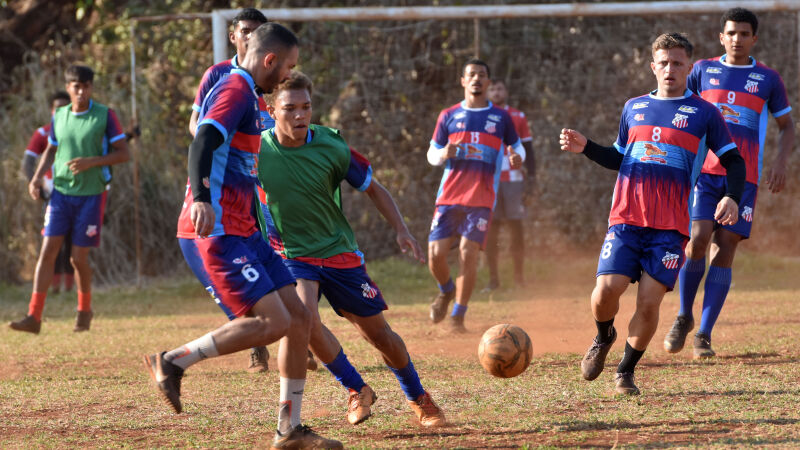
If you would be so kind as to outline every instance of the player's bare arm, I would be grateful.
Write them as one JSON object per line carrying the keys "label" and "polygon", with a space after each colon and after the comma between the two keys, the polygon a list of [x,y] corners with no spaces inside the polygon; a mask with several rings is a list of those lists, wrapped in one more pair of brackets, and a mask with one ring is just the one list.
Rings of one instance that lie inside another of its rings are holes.
{"label": "player's bare arm", "polygon": [[194,137],[196,135],[196,131],[199,118],[199,112],[197,111],[193,110],[190,118],[189,125],[189,130],[190,134]]}
{"label": "player's bare arm", "polygon": [[364,192],[365,192],[381,214],[390,224],[397,233],[396,241],[404,254],[411,250],[415,259],[424,264],[426,261],[423,251],[414,237],[410,233],[399,209],[387,189],[374,179],[373,179],[369,186]]}
{"label": "player's bare arm", "polygon": [[57,147],[49,143],[39,160],[39,163],[29,183],[28,188],[29,194],[34,200],[38,200],[40,197],[40,191],[43,186],[43,178],[49,167],[51,167],[54,160]]}
{"label": "player's bare arm", "polygon": [[562,151],[565,151],[573,153],[582,153],[587,143],[587,138],[579,132],[571,129],[562,129],[559,137],[559,141]]}
{"label": "player's bare arm", "polygon": [[770,167],[766,171],[765,176],[767,186],[772,193],[778,193],[785,187],[786,177],[786,168],[789,157],[794,147],[795,137],[795,132],[793,120],[789,112],[775,119],[779,129],[778,146],[778,152]]}
{"label": "player's bare arm", "polygon": [[130,154],[126,140],[122,139],[111,144],[113,151],[105,155],[101,156],[74,158],[67,163],[70,170],[76,175],[89,169],[94,167],[109,166],[127,162],[130,158]]}

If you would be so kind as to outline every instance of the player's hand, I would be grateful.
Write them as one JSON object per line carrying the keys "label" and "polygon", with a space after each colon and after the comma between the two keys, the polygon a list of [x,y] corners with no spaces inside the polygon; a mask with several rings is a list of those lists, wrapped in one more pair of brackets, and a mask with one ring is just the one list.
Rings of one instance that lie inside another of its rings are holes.
{"label": "player's hand", "polygon": [[559,137],[559,141],[562,151],[567,151],[573,153],[582,153],[587,143],[587,138],[578,131],[570,129],[562,129]]}
{"label": "player's hand", "polygon": [[422,249],[414,237],[406,230],[405,230],[397,234],[396,240],[401,249],[401,250],[405,255],[411,249],[414,258],[422,264],[426,262],[425,256]]}
{"label": "player's hand", "polygon": [[717,205],[714,217],[719,224],[728,226],[736,224],[738,220],[738,213],[739,209],[737,203],[731,198],[726,196],[722,198]]}
{"label": "player's hand", "polygon": [[785,187],[786,177],[786,164],[777,162],[771,166],[773,167],[768,168],[766,174],[766,183],[771,193],[778,193]]}
{"label": "player's hand", "polygon": [[511,169],[518,169],[522,167],[523,162],[522,157],[518,154],[513,152],[508,157],[509,161],[509,165]]}
{"label": "player's hand", "polygon": [[191,206],[190,218],[196,233],[200,237],[206,237],[213,231],[215,222],[215,214],[212,205],[206,202],[193,202]]}
{"label": "player's hand", "polygon": [[449,142],[442,150],[442,160],[445,160],[453,158],[456,156],[457,152],[461,147],[461,142]]}
{"label": "player's hand", "polygon": [[43,187],[43,179],[33,177],[29,183],[28,188],[28,192],[32,199],[36,200],[40,199],[41,195],[41,191]]}
{"label": "player's hand", "polygon": [[79,158],[75,158],[67,162],[68,167],[73,174],[76,175],[89,169],[93,167],[92,158],[80,157]]}

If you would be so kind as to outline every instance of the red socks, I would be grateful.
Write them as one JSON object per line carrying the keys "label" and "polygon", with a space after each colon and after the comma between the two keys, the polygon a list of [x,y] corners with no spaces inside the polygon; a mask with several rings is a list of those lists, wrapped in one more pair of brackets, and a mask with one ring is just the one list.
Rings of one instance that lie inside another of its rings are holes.
{"label": "red socks", "polygon": [[87,292],[77,291],[78,299],[78,311],[87,312],[91,310],[91,291]]}
{"label": "red socks", "polygon": [[46,292],[43,293],[33,292],[29,303],[29,310],[28,315],[33,316],[37,321],[41,321],[43,311],[45,304]]}

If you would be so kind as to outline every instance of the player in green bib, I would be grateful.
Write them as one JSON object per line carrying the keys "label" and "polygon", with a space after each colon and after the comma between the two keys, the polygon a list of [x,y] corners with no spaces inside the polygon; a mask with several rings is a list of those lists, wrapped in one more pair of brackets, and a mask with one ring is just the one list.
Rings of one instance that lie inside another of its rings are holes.
{"label": "player in green bib", "polygon": [[29,192],[32,198],[39,199],[45,173],[52,167],[54,185],[45,215],[44,239],[36,267],[28,315],[19,321],[8,324],[14,330],[39,334],[47,290],[53,277],[55,261],[66,234],[72,237],[71,261],[75,270],[78,300],[77,316],[74,332],[88,331],[93,314],[91,307],[91,269],[88,259],[89,249],[99,246],[103,213],[106,197],[106,188],[111,179],[110,166],[128,161],[129,155],[125,135],[113,109],[91,100],[94,72],[88,66],[72,65],[65,71],[66,87],[71,103],[56,110],[54,114],[47,147],[29,184]]}
{"label": "player in green bib", "polygon": [[347,359],[338,340],[321,321],[317,308],[320,297],[323,293],[337,314],[351,321],[365,339],[378,349],[387,365],[397,378],[412,408],[423,426],[439,426],[445,423],[444,414],[423,388],[401,337],[391,330],[382,313],[387,307],[380,291],[368,276],[352,230],[342,211],[340,185],[343,180],[367,195],[397,233],[397,242],[404,252],[411,250],[417,260],[424,262],[423,252],[409,231],[394,201],[388,191],[372,177],[372,169],[367,159],[349,148],[337,129],[310,124],[312,82],[300,72],[294,72],[270,94],[267,100],[269,112],[276,120],[275,128],[263,132],[258,167],[258,177],[263,189],[259,189],[259,222],[264,236],[268,236],[271,246],[281,254],[297,283],[298,294],[313,316],[310,349],[348,391],[348,421],[354,425],[366,420],[377,396]]}

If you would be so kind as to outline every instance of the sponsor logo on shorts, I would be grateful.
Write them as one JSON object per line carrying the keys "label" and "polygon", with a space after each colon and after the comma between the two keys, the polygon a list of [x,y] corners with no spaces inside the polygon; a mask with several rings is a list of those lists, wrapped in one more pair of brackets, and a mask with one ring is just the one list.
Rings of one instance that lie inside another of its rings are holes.
{"label": "sponsor logo on shorts", "polygon": [[723,72],[722,71],[721,68],[717,67],[708,67],[706,70],[707,73],[719,74]]}
{"label": "sponsor logo on shorts", "polygon": [[714,86],[719,86],[720,84],[720,80],[716,78],[710,78],[709,83]]}
{"label": "sponsor logo on shorts", "polygon": [[86,236],[91,237],[95,237],[98,233],[98,226],[96,225],[88,225],[86,231]]}
{"label": "sponsor logo on shorts", "polygon": [[441,217],[441,213],[437,210],[434,215],[431,225],[431,231],[433,231],[439,224],[439,218]]}
{"label": "sponsor logo on shorts", "polygon": [[484,128],[487,133],[495,133],[496,131],[496,123],[491,121],[487,121]]}
{"label": "sponsor logo on shorts", "polygon": [[747,77],[756,80],[761,81],[765,80],[765,76],[764,75],[759,73],[751,72]]}
{"label": "sponsor logo on shorts", "polygon": [[48,205],[47,207],[46,207],[44,219],[44,226],[46,227],[48,226],[50,222],[51,212],[51,208],[49,204]]}
{"label": "sponsor logo on shorts", "polygon": [[608,232],[606,235],[604,240],[607,241],[616,239],[615,238],[615,233],[613,232]]}
{"label": "sponsor logo on shorts", "polygon": [[758,83],[757,81],[747,80],[744,89],[748,92],[752,94],[756,93],[759,91],[758,87]]}
{"label": "sponsor logo on shorts", "polygon": [[752,222],[753,218],[753,209],[748,206],[744,206],[743,210],[741,215],[742,219],[749,223]]}
{"label": "sponsor logo on shorts", "polygon": [[688,116],[683,114],[677,113],[676,112],[675,116],[672,121],[673,126],[677,128],[684,128],[688,126]]}
{"label": "sponsor logo on shorts", "polygon": [[680,259],[679,255],[670,253],[671,252],[666,252],[665,256],[662,258],[662,262],[666,268],[670,270],[678,268],[679,259]]}
{"label": "sponsor logo on shorts", "polygon": [[477,223],[477,229],[482,232],[486,231],[488,227],[488,222],[485,218],[480,218]]}
{"label": "sponsor logo on shorts", "polygon": [[682,105],[677,109],[680,111],[688,114],[692,114],[696,112],[697,111],[697,107],[695,107],[687,105]]}
{"label": "sponsor logo on shorts", "polygon": [[646,116],[642,113],[639,113],[634,116],[634,120],[639,121],[643,121],[645,117]]}
{"label": "sponsor logo on shorts", "polygon": [[248,262],[248,258],[246,256],[243,256],[236,258],[231,261],[235,264],[244,264]]}
{"label": "sponsor logo on shorts", "polygon": [[632,105],[632,109],[638,109],[647,108],[649,103],[649,102],[644,101],[646,102],[639,102],[635,103]]}
{"label": "sponsor logo on shorts", "polygon": [[371,299],[375,298],[377,295],[377,289],[376,289],[368,283],[366,282],[365,282],[361,284],[362,294],[362,296],[366,298]]}

